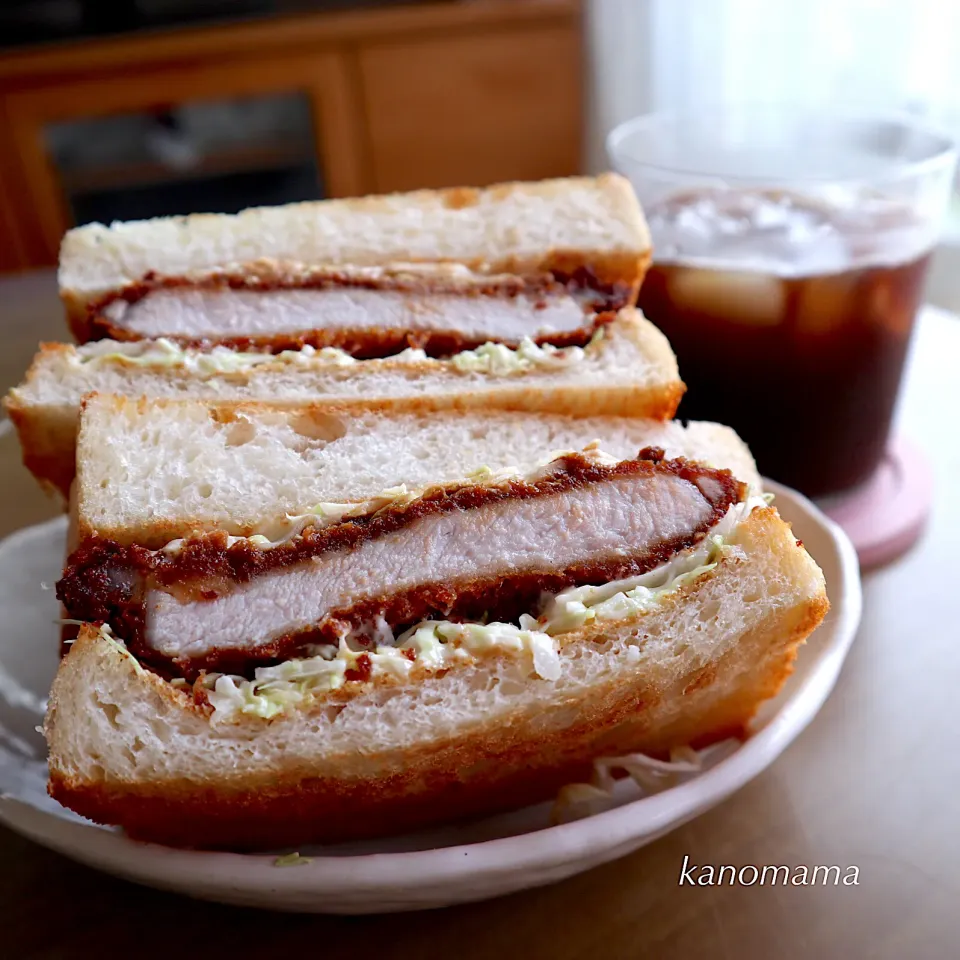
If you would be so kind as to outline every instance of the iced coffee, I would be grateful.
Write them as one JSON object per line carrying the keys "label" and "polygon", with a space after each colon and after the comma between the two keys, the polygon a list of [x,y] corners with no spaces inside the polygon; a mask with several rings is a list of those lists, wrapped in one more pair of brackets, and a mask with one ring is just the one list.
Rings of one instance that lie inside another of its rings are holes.
{"label": "iced coffee", "polygon": [[828,104],[812,109],[773,104],[734,104],[696,110],[664,111],[628,120],[609,133],[607,147],[613,166],[629,177],[649,218],[655,260],[639,297],[642,308],[670,339],[689,390],[679,415],[730,423],[746,438],[765,474],[815,497],[855,490],[872,476],[884,455],[904,362],[928,264],[954,186],[957,152],[953,138],[912,117],[867,116]]}
{"label": "iced coffee", "polygon": [[671,340],[688,391],[678,414],[685,418],[714,420],[732,425],[750,445],[764,474],[813,496],[848,490],[869,478],[884,453],[904,360],[934,239],[929,226],[906,205],[875,195],[860,195],[855,204],[840,205],[779,190],[722,187],[678,192],[647,209],[656,256],[640,294],[640,308]]}

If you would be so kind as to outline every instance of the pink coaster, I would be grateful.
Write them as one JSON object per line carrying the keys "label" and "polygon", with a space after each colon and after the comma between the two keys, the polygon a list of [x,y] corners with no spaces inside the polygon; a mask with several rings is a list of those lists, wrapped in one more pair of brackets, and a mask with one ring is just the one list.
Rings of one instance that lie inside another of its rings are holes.
{"label": "pink coaster", "polygon": [[896,437],[890,444],[883,460],[871,480],[850,493],[825,499],[818,504],[824,512],[844,529],[857,549],[862,569],[872,568],[891,561],[906,552],[920,537],[929,514],[933,495],[933,475],[927,459],[914,445],[901,437]]}

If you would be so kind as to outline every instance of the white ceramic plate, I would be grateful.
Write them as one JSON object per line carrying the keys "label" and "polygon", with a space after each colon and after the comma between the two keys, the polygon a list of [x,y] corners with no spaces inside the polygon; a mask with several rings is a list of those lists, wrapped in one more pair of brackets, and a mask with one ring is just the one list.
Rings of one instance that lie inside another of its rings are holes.
{"label": "white ceramic plate", "polygon": [[44,744],[36,729],[57,658],[54,621],[59,613],[51,588],[62,565],[65,523],[62,519],[21,531],[0,544],[0,808],[0,821],[31,839],[82,862],[136,882],[211,900],[291,911],[358,913],[417,909],[482,899],[555,881],[632,852],[719,803],[770,765],[815,716],[833,687],[860,620],[861,598],[857,559],[847,537],[805,498],[771,483],[780,510],[824,570],[832,608],[827,619],[801,651],[795,673],[779,696],[763,708],[746,743],[714,752],[702,772],[661,793],[641,798],[632,783],[620,785],[613,809],[558,826],[549,826],[549,804],[465,825],[375,842],[301,850],[310,862],[278,868],[275,856],[181,851],[131,841],[116,831],[95,826],[58,807],[45,794]]}

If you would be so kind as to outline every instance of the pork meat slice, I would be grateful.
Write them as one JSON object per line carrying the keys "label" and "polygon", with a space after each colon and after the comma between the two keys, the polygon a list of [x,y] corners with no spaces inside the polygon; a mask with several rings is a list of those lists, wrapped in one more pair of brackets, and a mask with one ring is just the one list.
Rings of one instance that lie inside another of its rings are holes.
{"label": "pork meat slice", "polygon": [[292,567],[268,570],[209,599],[189,600],[151,584],[144,596],[145,645],[160,655],[180,661],[204,657],[214,651],[253,648],[316,626],[332,616],[349,618],[351,609],[380,604],[388,610],[390,597],[432,584],[444,585],[448,593],[460,583],[468,584],[475,595],[477,582],[487,581],[491,591],[509,590],[512,578],[544,574],[556,588],[559,574],[570,572],[569,582],[583,582],[584,570],[614,572],[593,583],[625,576],[644,568],[644,560],[670,544],[686,544],[701,536],[733,498],[710,473],[690,480],[674,473],[660,471],[570,487],[562,492],[522,499],[505,498],[470,510],[456,510],[425,515],[387,535],[361,542],[350,549],[329,551]]}
{"label": "pork meat slice", "polygon": [[365,332],[380,335],[391,331],[402,337],[407,334],[453,333],[468,346],[491,340],[516,345],[525,337],[539,340],[580,331],[589,325],[583,301],[560,291],[504,297],[449,293],[429,294],[351,287],[315,289],[248,290],[181,286],[155,289],[134,302],[118,299],[104,308],[103,315],[111,325],[139,338],[168,337],[187,341],[210,340],[271,340],[323,331],[328,345],[339,346],[363,336]]}

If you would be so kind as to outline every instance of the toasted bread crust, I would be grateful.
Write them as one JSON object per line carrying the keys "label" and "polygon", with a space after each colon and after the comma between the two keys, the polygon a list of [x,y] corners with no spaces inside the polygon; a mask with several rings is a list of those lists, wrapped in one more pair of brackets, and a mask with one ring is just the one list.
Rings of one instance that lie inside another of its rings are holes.
{"label": "toasted bread crust", "polygon": [[70,488],[76,473],[75,456],[77,432],[79,424],[79,407],[65,409],[59,406],[46,408],[24,403],[9,394],[3,401],[6,412],[17,432],[20,443],[23,463],[48,494],[62,498],[62,506],[66,509]]}
{"label": "toasted bread crust", "polygon": [[[90,819],[121,826],[137,838],[179,846],[248,849],[374,836],[506,809],[551,797],[559,786],[587,778],[593,758],[639,752],[661,757],[679,745],[701,746],[743,732],[761,703],[776,693],[791,672],[799,645],[820,622],[829,607],[821,576],[774,510],[757,508],[737,533],[757,559],[729,559],[664,600],[660,609],[635,621],[614,622],[567,636],[563,649],[571,652],[621,636],[650,636],[666,618],[707,596],[717,597],[738,588],[739,565],[743,562],[804,583],[790,603],[771,607],[731,643],[694,652],[687,649],[632,669],[618,659],[618,668],[571,696],[541,696],[504,714],[453,727],[425,742],[324,756],[324,741],[292,758],[285,750],[267,765],[225,766],[204,780],[167,775],[129,775],[90,763],[87,749],[108,750],[97,739],[84,746],[70,740],[77,710],[90,709],[88,677],[114,676],[113,689],[124,688],[154,716],[191,716],[191,749],[217,753],[218,736],[287,739],[299,721],[254,721],[235,732],[203,734],[203,709],[155,675],[141,670],[129,654],[101,639],[87,626],[62,665],[52,690],[45,731],[50,747],[50,795]],[[363,693],[369,684],[356,683],[338,690],[316,705],[318,711]],[[443,685],[454,675],[479,669],[466,663],[433,683]],[[675,637],[684,649],[693,635]]]}
{"label": "toasted bread crust", "polygon": [[[731,736],[742,736],[762,701],[775,693],[791,673],[798,646],[821,621],[829,604],[822,596],[767,620],[741,639],[737,647],[714,664],[690,673],[671,689],[662,691],[640,678],[591,692],[590,702],[581,704],[576,724],[544,734],[533,718],[507,728],[498,724],[395,759],[377,777],[304,778],[299,774],[228,789],[211,787],[198,791],[190,781],[167,781],[153,785],[83,782],[52,768],[48,791],[54,799],[93,821],[121,825],[132,838],[179,847],[248,850],[312,843],[336,842],[404,832],[424,826],[503,811],[552,798],[564,784],[589,780],[594,757],[641,752],[664,757],[672,747],[690,744],[698,748]],[[755,674],[726,696],[715,696],[754,658],[758,665]]]}

